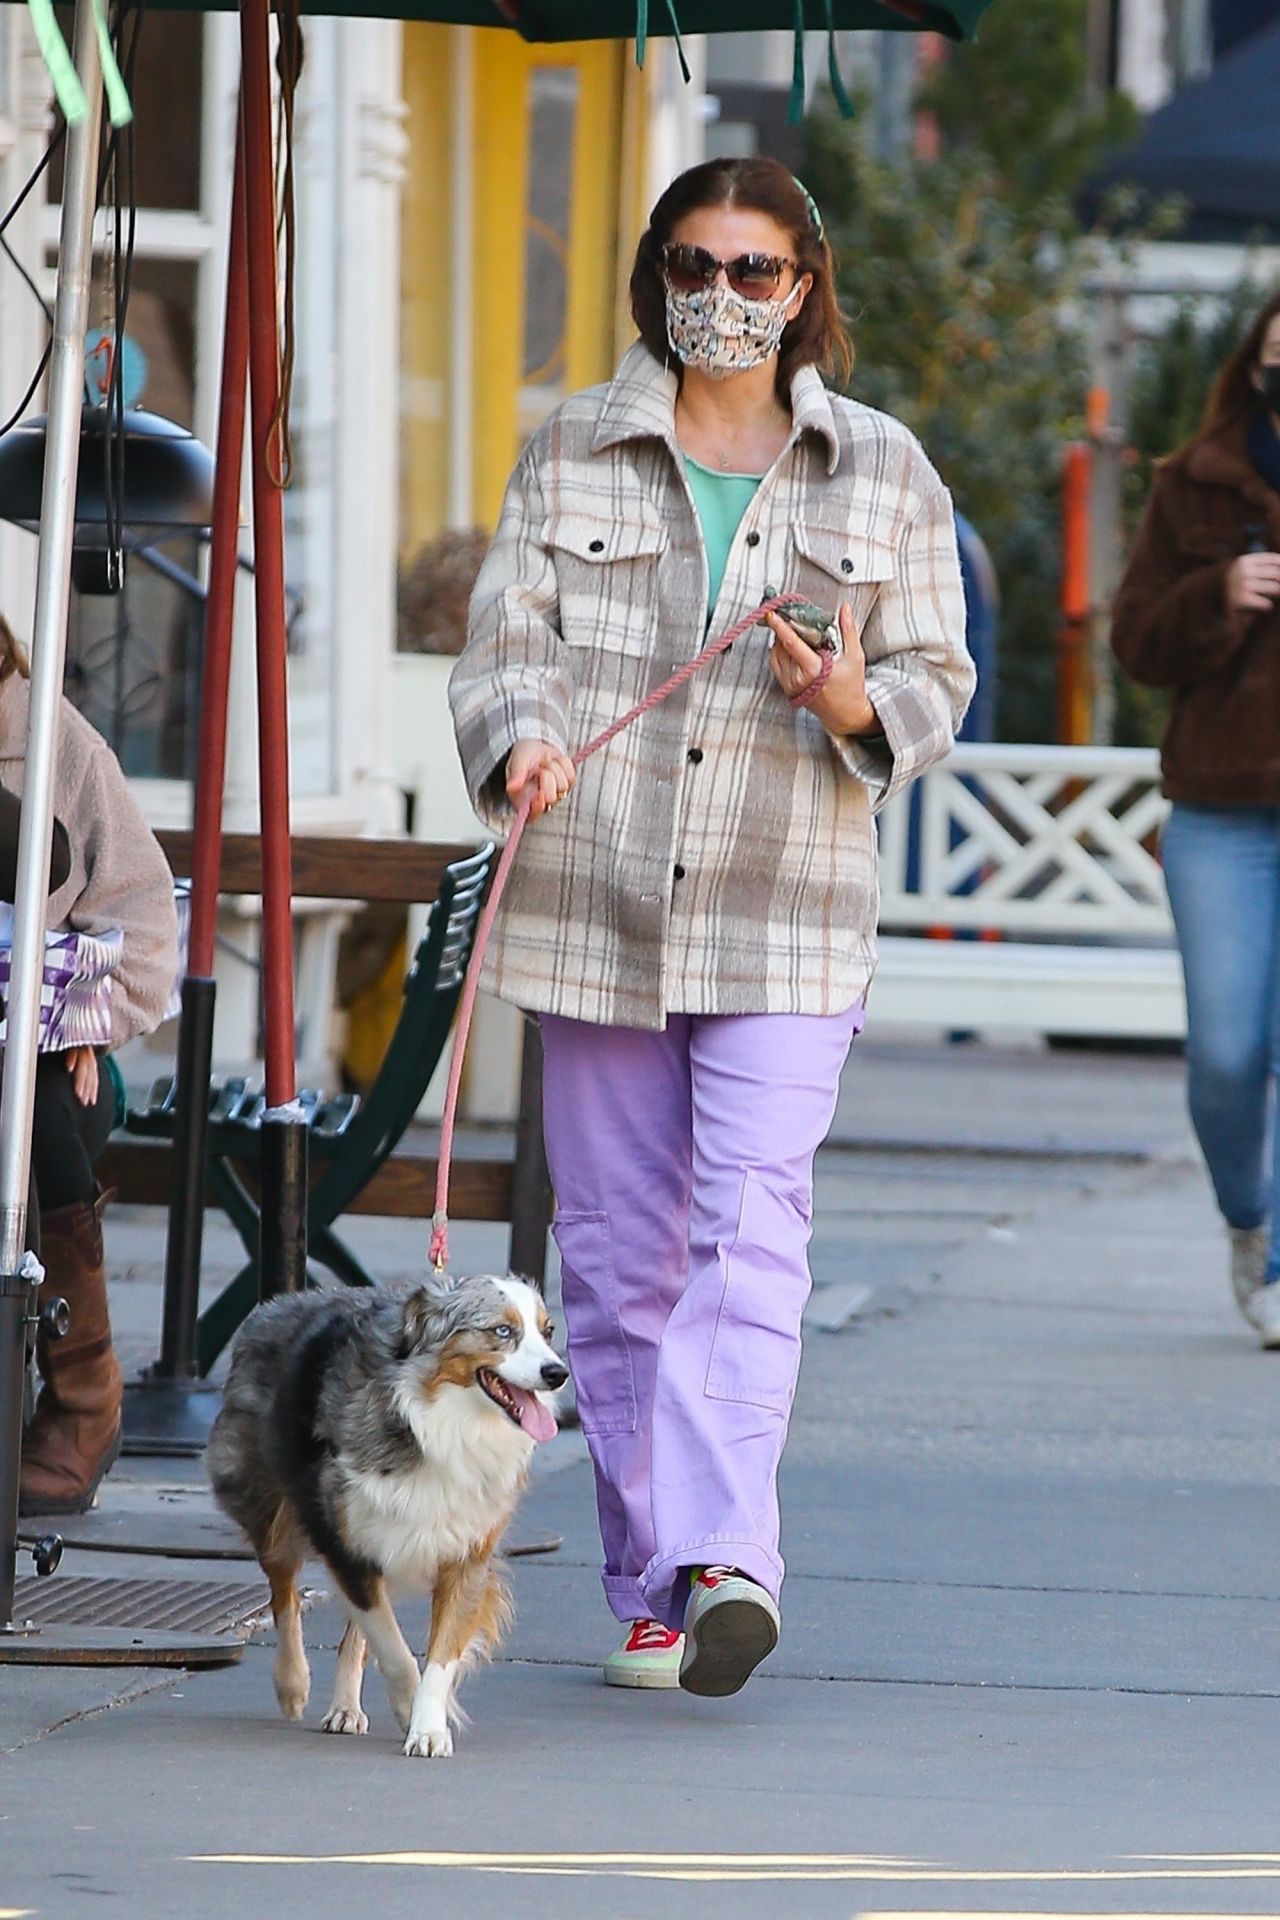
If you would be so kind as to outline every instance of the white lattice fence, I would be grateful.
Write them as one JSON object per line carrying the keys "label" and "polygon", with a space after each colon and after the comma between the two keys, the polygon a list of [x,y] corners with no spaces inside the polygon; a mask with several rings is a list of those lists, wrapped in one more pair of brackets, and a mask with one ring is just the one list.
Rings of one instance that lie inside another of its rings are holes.
{"label": "white lattice fence", "polygon": [[[1147,750],[965,744],[885,813],[881,820],[882,960],[872,1007],[880,1017],[947,1026],[1030,1026],[1044,1031],[1179,1035],[1185,1023],[1181,984],[1164,884],[1154,845],[1167,807],[1158,790],[1158,756]],[[971,937],[931,939],[897,937],[917,929]]]}

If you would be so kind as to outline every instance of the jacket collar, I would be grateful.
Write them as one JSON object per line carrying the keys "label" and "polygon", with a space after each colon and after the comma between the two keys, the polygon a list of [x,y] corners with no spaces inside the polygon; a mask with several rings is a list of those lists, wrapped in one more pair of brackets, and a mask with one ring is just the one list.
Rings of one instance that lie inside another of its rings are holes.
{"label": "jacket collar", "polygon": [[1248,422],[1244,418],[1230,421],[1193,447],[1186,458],[1185,470],[1189,478],[1202,484],[1231,486],[1261,504],[1267,501],[1270,491],[1249,455],[1247,440]]}
{"label": "jacket collar", "polygon": [[[674,414],[678,385],[674,371],[660,364],[640,341],[635,343],[626,353],[606,391],[591,445],[595,453],[632,439],[661,438],[675,450],[676,444]],[[825,442],[827,474],[835,473],[840,457],[840,441],[830,396],[816,368],[808,365],[797,370],[790,389],[794,440],[807,432],[815,433]]]}

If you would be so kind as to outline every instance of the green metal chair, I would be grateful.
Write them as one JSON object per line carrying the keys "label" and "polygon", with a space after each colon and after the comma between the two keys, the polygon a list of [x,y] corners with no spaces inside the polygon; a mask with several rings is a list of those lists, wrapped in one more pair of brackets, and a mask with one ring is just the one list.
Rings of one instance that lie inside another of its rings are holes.
{"label": "green metal chair", "polygon": [[[406,980],[401,1011],[380,1070],[363,1101],[349,1093],[326,1097],[308,1089],[298,1095],[307,1117],[311,1164],[321,1168],[310,1189],[307,1212],[308,1256],[348,1285],[372,1286],[376,1280],[334,1230],[334,1224],[395,1149],[415,1115],[444,1050],[458,1002],[492,868],[492,845],[447,867]],[[197,1337],[198,1370],[205,1375],[260,1297],[258,1200],[243,1174],[259,1170],[264,1093],[241,1078],[211,1085],[208,1176],[210,1199],[224,1210],[239,1233],[249,1257],[244,1267],[200,1316]],[[172,1077],[156,1081],[144,1106],[127,1112],[126,1132],[147,1138],[173,1138],[175,1087]]]}

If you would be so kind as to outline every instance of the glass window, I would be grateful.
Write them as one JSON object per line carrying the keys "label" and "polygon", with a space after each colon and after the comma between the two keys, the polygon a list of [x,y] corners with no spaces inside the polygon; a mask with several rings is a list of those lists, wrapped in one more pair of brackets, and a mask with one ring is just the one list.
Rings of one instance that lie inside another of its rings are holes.
{"label": "glass window", "polygon": [[[203,75],[203,15],[199,13],[143,11],[131,95],[135,112],[136,204],[154,209],[196,212],[200,207],[201,106]],[[61,148],[51,167],[50,200],[61,200],[63,154]],[[62,31],[71,45],[73,9],[65,4],[56,9]]]}
{"label": "glass window", "polygon": [[[110,597],[73,592],[67,659],[67,693],[74,703],[107,739],[130,775],[178,778],[189,776],[193,768],[202,608],[195,582],[199,559],[195,536],[183,535],[159,548],[159,567],[137,553],[128,558],[124,593]],[[190,427],[194,410],[196,267],[192,262],[148,259],[134,261],[126,335],[140,352],[141,385],[133,401]],[[191,583],[185,587],[169,572],[158,570],[167,562]]]}

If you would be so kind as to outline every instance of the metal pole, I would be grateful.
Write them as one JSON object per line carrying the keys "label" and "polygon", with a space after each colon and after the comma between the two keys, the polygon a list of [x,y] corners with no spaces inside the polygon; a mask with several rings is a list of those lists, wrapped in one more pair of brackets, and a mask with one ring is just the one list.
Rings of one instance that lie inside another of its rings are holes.
{"label": "metal pole", "polygon": [[179,1049],[174,1148],[175,1188],[170,1210],[163,1336],[157,1377],[196,1377],[195,1339],[204,1214],[208,1103],[216,988],[213,975],[222,832],[222,821],[248,355],[247,261],[245,252],[243,132],[238,126],[232,207],[220,406],[193,826],[191,919]]}
{"label": "metal pole", "polygon": [[208,1110],[216,994],[213,972],[221,850],[227,731],[248,363],[248,298],[245,236],[243,120],[237,124],[208,589],[205,610],[193,829],[191,919],[178,1044],[172,1191],[169,1213],[160,1353],[156,1362],[125,1394],[124,1451],[129,1454],[192,1455],[202,1451],[221,1399],[217,1391],[198,1387],[197,1337],[206,1185]]}
{"label": "metal pole", "polygon": [[[5,1409],[0,1445],[10,1447],[20,1431],[23,1338],[32,1289],[19,1283],[26,1234],[29,1168],[53,812],[52,796],[66,646],[102,98],[94,13],[89,0],[76,0],[73,54],[89,105],[84,120],[68,129],[52,350],[30,680],[30,705],[14,907],[13,942],[3,1080],[0,1090],[0,1311],[9,1317],[0,1348],[8,1372],[0,1381],[0,1397]],[[6,1471],[0,1526],[0,1628],[12,1619],[17,1522],[17,1476]]]}
{"label": "metal pole", "polygon": [[296,1095],[283,509],[280,464],[280,368],[268,0],[241,0],[242,106],[245,142],[250,374],[262,862],[262,961],[267,1107],[262,1130],[262,1293],[299,1290],[306,1282],[307,1133]]}

